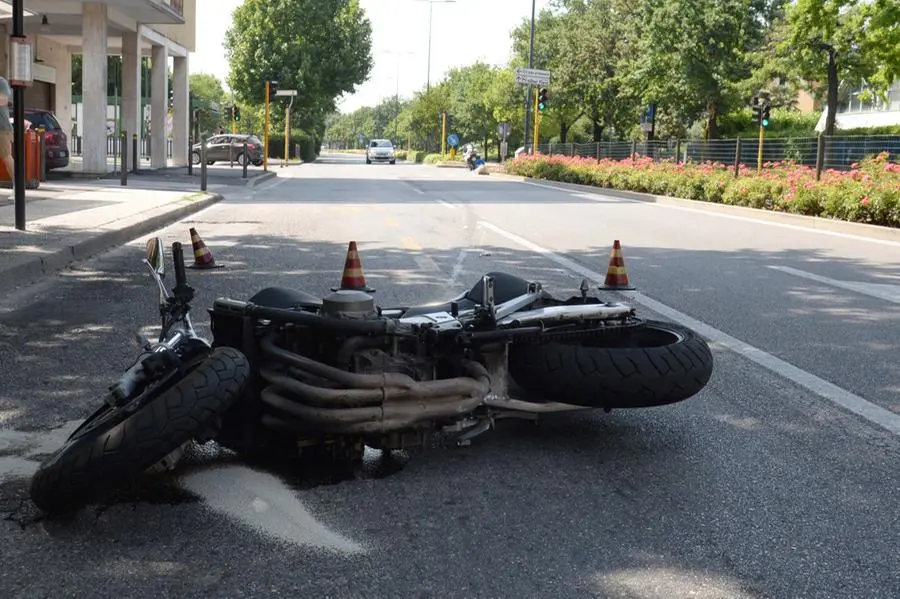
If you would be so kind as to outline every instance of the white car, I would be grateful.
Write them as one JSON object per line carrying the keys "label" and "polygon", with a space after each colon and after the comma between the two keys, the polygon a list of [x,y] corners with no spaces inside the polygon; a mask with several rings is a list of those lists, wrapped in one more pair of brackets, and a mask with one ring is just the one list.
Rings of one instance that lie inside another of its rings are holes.
{"label": "white car", "polygon": [[387,161],[392,165],[395,164],[394,148],[392,142],[387,139],[375,139],[370,141],[366,151],[366,165],[376,161],[382,162]]}

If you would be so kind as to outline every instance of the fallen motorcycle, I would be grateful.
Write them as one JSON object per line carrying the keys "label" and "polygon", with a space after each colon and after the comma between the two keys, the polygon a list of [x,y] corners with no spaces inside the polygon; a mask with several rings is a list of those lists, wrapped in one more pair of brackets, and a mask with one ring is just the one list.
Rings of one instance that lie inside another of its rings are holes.
{"label": "fallen motorcycle", "polygon": [[644,408],[681,402],[704,389],[712,374],[713,358],[708,344],[693,331],[677,324],[639,318],[630,305],[589,296],[587,281],[582,282],[580,295],[560,301],[537,284],[502,272],[487,273],[469,290],[443,305],[390,308],[379,307],[362,279],[361,289],[335,289],[323,299],[293,288],[267,287],[246,300],[219,298],[209,310],[213,343],[196,336],[189,316],[194,292],[186,280],[182,245],[172,244],[176,282],[170,295],[163,282],[166,269],[161,239],[148,241],[145,261],[159,286],[162,330],[157,344],[140,338],[144,353],[109,391],[104,402],[35,473],[31,487],[32,501],[45,512],[71,512],[143,472],[174,468],[188,443],[213,441],[244,456],[313,452],[341,460],[359,460],[365,446],[389,450],[421,446],[432,434],[455,435],[456,443],[467,444],[505,417],[535,419],[542,413],[593,409]]}

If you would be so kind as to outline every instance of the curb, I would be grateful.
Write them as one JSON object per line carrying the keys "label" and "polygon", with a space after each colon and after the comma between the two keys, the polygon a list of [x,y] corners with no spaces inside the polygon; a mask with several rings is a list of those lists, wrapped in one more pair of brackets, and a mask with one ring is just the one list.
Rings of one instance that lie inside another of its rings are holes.
{"label": "curb", "polygon": [[272,179],[278,176],[274,171],[269,171],[248,180],[245,184],[245,186],[253,187],[261,183]]}
{"label": "curb", "polygon": [[498,173],[502,177],[522,182],[539,184],[564,190],[584,192],[602,196],[613,197],[647,203],[654,203],[692,209],[707,212],[752,219],[757,221],[794,226],[819,231],[824,231],[900,243],[900,228],[828,219],[819,217],[778,212],[754,208],[649,194],[637,192],[525,177]]}
{"label": "curb", "polygon": [[[0,269],[0,296],[10,293],[37,282],[46,277],[56,274],[77,261],[81,261],[110,248],[115,247],[181,220],[186,217],[209,207],[224,199],[221,194],[207,192],[205,198],[182,205],[112,231],[108,231],[99,235],[59,249],[8,269]],[[171,203],[180,205],[186,198],[198,194],[192,192]]]}

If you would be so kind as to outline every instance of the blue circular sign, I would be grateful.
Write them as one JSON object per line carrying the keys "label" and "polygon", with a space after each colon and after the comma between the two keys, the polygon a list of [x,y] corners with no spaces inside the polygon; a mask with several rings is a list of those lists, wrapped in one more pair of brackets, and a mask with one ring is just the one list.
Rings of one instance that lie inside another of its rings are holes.
{"label": "blue circular sign", "polygon": [[453,133],[449,135],[447,140],[449,145],[452,147],[454,147],[458,145],[459,141],[457,134]]}

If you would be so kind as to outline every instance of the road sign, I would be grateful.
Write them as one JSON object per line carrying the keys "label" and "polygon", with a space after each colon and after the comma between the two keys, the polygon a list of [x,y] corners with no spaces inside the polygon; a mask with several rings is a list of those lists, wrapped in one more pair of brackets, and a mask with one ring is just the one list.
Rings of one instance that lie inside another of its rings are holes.
{"label": "road sign", "polygon": [[447,142],[451,147],[455,147],[458,145],[459,141],[458,135],[454,133],[453,133],[449,135],[448,134]]}
{"label": "road sign", "polygon": [[516,74],[516,81],[518,84],[546,86],[550,84],[550,80],[551,72],[546,70],[522,68],[517,68],[515,72]]}
{"label": "road sign", "polygon": [[501,122],[498,126],[498,134],[501,139],[506,139],[509,135],[510,131],[510,127],[508,122]]}
{"label": "road sign", "polygon": [[280,96],[296,96],[297,94],[297,90],[286,90],[278,89],[280,90],[276,91],[274,95],[277,97]]}

